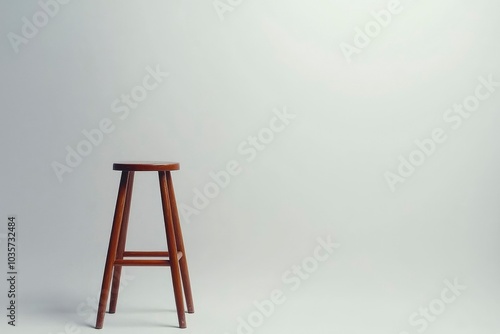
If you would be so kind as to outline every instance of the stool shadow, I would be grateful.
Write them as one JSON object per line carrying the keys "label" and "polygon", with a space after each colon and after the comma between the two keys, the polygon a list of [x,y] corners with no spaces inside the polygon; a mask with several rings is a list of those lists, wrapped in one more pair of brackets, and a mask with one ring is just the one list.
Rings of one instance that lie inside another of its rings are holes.
{"label": "stool shadow", "polygon": [[[145,321],[139,321],[135,320],[132,322],[128,322],[118,326],[115,323],[112,327],[117,328],[115,329],[124,328],[138,327],[143,328],[151,327],[160,328],[180,328],[176,325],[154,322],[150,321],[151,322]],[[81,325],[81,327],[95,329],[95,324],[83,324],[85,325]],[[107,326],[105,322],[104,327],[105,329]]]}
{"label": "stool shadow", "polygon": [[[159,327],[178,328],[177,320],[174,320],[176,324],[169,324],[167,323],[154,321],[154,316],[160,316],[170,314],[175,314],[177,313],[176,309],[170,308],[135,307],[131,306],[127,306],[117,310],[115,314],[121,314],[125,316],[129,315],[133,315],[140,314],[140,315],[147,314],[151,314],[151,322],[146,319],[142,319],[139,321],[135,319],[130,321],[132,322],[127,324],[126,323],[126,327]],[[106,317],[107,316],[114,316],[107,313]]]}
{"label": "stool shadow", "polygon": [[[115,324],[112,326],[118,328],[143,327],[168,328],[178,328],[178,324],[170,324],[162,322],[155,321],[153,315],[159,315],[169,313],[176,313],[176,309],[148,308],[131,307],[127,307],[122,309],[117,309],[115,314],[111,314],[106,311],[105,322],[112,317],[120,317],[120,320],[124,322],[122,325],[118,326]],[[136,318],[132,319],[127,316],[132,315],[136,315],[139,314],[151,314],[151,319],[138,319]],[[95,323],[91,322],[80,321],[80,323],[76,323],[83,327],[91,328],[95,328]],[[103,326],[106,327],[106,324]]]}

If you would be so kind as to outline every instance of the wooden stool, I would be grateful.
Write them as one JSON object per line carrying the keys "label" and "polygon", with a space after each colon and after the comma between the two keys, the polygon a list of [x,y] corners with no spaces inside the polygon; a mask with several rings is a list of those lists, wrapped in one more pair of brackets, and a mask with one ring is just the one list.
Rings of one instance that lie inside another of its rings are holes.
{"label": "wooden stool", "polygon": [[[123,266],[170,266],[179,325],[180,328],[186,328],[185,313],[183,299],[183,289],[188,313],[194,313],[194,309],[186,256],[177,208],[171,175],[170,171],[179,170],[179,164],[171,162],[130,162],[113,164],[113,170],[122,171],[115,211],[103,278],[96,324],[97,329],[102,329],[110,288],[111,286],[111,296],[109,313],[115,313],[117,303],[121,272]],[[126,239],[132,194],[134,175],[136,171],[158,171],[168,252],[154,251],[125,251]],[[133,257],[140,257],[167,258],[165,259],[127,259]]]}

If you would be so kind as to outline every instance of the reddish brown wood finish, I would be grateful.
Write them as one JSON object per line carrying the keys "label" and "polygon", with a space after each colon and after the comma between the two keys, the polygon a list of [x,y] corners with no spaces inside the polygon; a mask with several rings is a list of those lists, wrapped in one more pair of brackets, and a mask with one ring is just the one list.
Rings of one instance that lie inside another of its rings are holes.
{"label": "reddish brown wood finish", "polygon": [[124,257],[168,257],[169,255],[169,253],[167,252],[155,251],[128,251],[124,252]]}
{"label": "reddish brown wood finish", "polygon": [[185,312],[184,307],[179,261],[177,254],[177,242],[172,215],[172,211],[167,182],[166,173],[170,172],[158,171],[159,176],[160,190],[162,201],[163,212],[165,225],[168,250],[171,256],[171,272],[174,289],[174,294],[179,324],[179,328],[186,328]]}
{"label": "reddish brown wood finish", "polygon": [[177,250],[184,254],[180,260],[180,267],[184,290],[188,313],[194,313],[194,307],[191,287],[186,255],[180,223],[174,190],[172,178],[170,173],[166,173],[167,182],[171,204],[173,219],[173,226],[174,226],[177,243]]}
{"label": "reddish brown wood finish", "polygon": [[127,162],[113,163],[113,170],[130,171],[172,171],[181,169],[179,163],[173,162],[158,162]]}
{"label": "reddish brown wood finish", "polygon": [[[130,212],[130,208],[132,196],[132,192],[134,179],[134,172],[130,171],[128,178],[127,187],[126,198],[121,228],[117,252],[117,259],[119,260],[123,259],[125,249],[129,218]],[[120,266],[114,268],[113,279],[112,283],[111,296],[110,304],[109,313],[113,314],[116,312],[116,308],[120,283],[122,267]]]}
{"label": "reddish brown wood finish", "polygon": [[114,262],[116,260],[116,256],[122,222],[126,199],[126,195],[129,172],[122,172],[115,211],[112,229],[110,239],[103,278],[96,322],[96,328],[100,330],[103,326],[105,311],[107,304],[111,282],[111,278]]}
{"label": "reddish brown wood finish", "polygon": [[[122,171],[117,200],[103,278],[96,323],[96,328],[99,329],[103,327],[105,313],[111,286],[110,314],[115,312],[117,303],[120,283],[121,271],[123,266],[170,266],[175,300],[180,328],[186,328],[186,324],[183,297],[186,301],[188,312],[193,314],[194,308],[187,262],[177,208],[170,171],[179,169],[179,163],[161,162],[133,162],[129,163],[115,163],[112,169]],[[168,251],[125,251],[134,177],[135,171],[154,171],[158,172]],[[148,257],[156,258],[161,257],[165,259],[144,259]]]}

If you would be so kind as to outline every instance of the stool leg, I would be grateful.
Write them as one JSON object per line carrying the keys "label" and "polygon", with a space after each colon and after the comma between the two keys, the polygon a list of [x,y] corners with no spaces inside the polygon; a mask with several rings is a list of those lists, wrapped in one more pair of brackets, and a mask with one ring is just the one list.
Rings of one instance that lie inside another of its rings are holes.
{"label": "stool leg", "polygon": [[180,328],[186,328],[186,324],[181,280],[180,273],[179,261],[178,259],[175,232],[173,224],[172,213],[169,196],[167,182],[166,172],[160,170],[159,175],[159,179],[165,225],[171,272],[176,306]]}
{"label": "stool leg", "polygon": [[[119,240],[116,259],[122,260],[125,249],[129,218],[132,195],[134,176],[135,172],[131,171],[129,174],[127,186],[126,197],[122,223]],[[116,310],[119,289],[122,269],[122,266],[118,266],[114,268],[113,275],[112,283],[110,304],[109,313],[114,314]]]}
{"label": "stool leg", "polygon": [[96,329],[101,329],[103,326],[105,313],[108,300],[113,268],[116,257],[117,250],[124,210],[129,171],[122,171],[115,211],[110,239],[103,278],[97,315],[96,325]]}
{"label": "stool leg", "polygon": [[188,312],[189,313],[194,313],[194,307],[191,287],[186,255],[183,239],[182,231],[181,229],[176,201],[171,173],[166,172],[172,214],[173,216],[173,221],[176,238],[177,249],[184,254],[180,260],[180,267],[185,296]]}

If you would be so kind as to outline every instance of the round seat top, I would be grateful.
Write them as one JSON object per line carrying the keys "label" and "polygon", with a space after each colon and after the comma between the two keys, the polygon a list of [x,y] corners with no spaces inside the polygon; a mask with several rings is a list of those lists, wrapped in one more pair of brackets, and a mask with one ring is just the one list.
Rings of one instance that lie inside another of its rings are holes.
{"label": "round seat top", "polygon": [[136,162],[119,162],[113,164],[113,170],[130,171],[171,171],[180,169],[179,163],[175,162],[152,161],[140,161]]}

